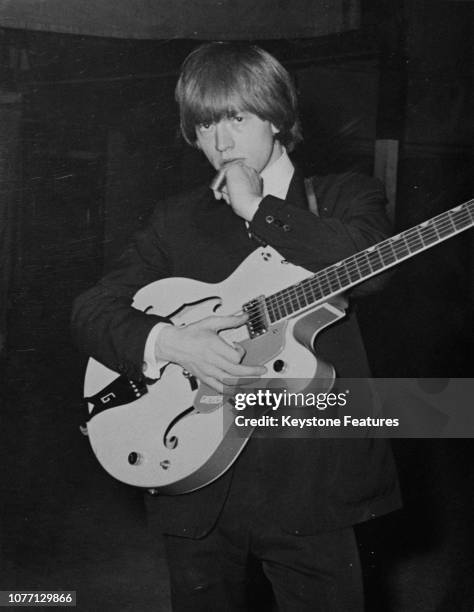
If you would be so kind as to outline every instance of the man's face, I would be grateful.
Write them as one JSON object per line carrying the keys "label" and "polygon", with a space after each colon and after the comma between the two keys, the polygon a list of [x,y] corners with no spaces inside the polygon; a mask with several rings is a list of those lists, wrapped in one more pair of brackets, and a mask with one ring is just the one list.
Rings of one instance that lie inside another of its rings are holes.
{"label": "man's face", "polygon": [[236,159],[241,159],[245,164],[260,173],[268,165],[280,157],[282,150],[282,146],[274,137],[278,130],[268,121],[263,120],[249,112],[241,112],[229,117],[225,117],[214,123],[204,123],[196,126],[197,145],[203,152],[214,168],[218,170],[227,163]]}

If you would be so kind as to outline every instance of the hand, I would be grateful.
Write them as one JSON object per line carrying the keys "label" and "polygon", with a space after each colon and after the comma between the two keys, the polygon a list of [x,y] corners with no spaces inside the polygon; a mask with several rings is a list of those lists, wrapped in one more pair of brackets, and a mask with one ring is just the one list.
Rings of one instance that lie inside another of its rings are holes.
{"label": "hand", "polygon": [[224,390],[224,379],[229,383],[229,379],[258,377],[266,373],[266,368],[259,366],[240,365],[246,351],[239,344],[231,345],[219,336],[219,332],[226,329],[237,328],[244,324],[247,320],[247,314],[235,316],[212,316],[182,327],[167,325],[160,332],[155,349],[156,359],[170,361],[177,364],[220,393]]}
{"label": "hand", "polygon": [[[245,165],[241,160],[231,162],[223,168],[225,169],[226,184],[222,191],[224,197],[237,215],[249,222],[252,220],[262,199],[262,180],[258,173],[252,168]],[[218,191],[217,197],[220,196]]]}

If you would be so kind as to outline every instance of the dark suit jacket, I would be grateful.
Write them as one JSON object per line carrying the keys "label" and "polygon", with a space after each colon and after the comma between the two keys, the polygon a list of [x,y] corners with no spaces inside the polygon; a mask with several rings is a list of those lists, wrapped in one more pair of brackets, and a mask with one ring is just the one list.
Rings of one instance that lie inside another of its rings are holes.
{"label": "dark suit jacket", "polygon": [[[312,179],[320,211],[318,217],[309,212],[302,179],[295,174],[285,201],[269,196],[264,198],[250,226],[251,237],[242,219],[236,216],[230,207],[215,199],[207,187],[161,202],[147,226],[137,234],[111,271],[94,287],[76,300],[73,316],[73,331],[82,350],[116,371],[132,378],[142,378],[143,352],[148,333],[160,317],[145,314],[131,307],[132,298],[139,288],[160,278],[171,276],[191,277],[206,282],[220,282],[230,275],[246,256],[262,243],[273,245],[288,261],[315,271],[384,239],[389,231],[383,188],[376,180],[350,173]],[[390,451],[384,440],[372,439],[343,440],[333,439],[255,439],[251,440],[231,470],[210,485],[198,491],[178,496],[149,496],[148,502],[151,512],[158,517],[163,532],[199,538],[212,528],[230,491],[259,490],[259,510],[283,529],[296,533],[310,533],[354,524],[398,507],[400,502],[396,475]],[[349,315],[323,333],[318,343],[318,350],[334,364],[339,377],[363,378],[370,375],[365,352],[354,314]]]}

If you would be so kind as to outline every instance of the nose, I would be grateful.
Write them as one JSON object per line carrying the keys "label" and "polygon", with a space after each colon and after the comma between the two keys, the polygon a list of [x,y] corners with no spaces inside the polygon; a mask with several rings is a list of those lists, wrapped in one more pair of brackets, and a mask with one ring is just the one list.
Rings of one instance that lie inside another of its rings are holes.
{"label": "nose", "polygon": [[215,135],[215,144],[216,148],[219,152],[223,152],[234,147],[234,142],[232,134],[229,126],[226,121],[219,121],[216,126]]}

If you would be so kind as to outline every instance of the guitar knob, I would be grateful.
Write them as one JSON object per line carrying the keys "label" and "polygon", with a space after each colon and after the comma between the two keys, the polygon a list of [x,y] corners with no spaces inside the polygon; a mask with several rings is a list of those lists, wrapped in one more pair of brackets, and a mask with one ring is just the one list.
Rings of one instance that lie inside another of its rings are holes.
{"label": "guitar knob", "polygon": [[283,371],[285,369],[286,365],[284,361],[280,359],[277,359],[273,364],[273,368],[275,372],[279,373]]}
{"label": "guitar knob", "polygon": [[131,465],[136,466],[141,464],[143,459],[143,457],[140,453],[136,452],[130,452],[128,456],[128,463]]}

